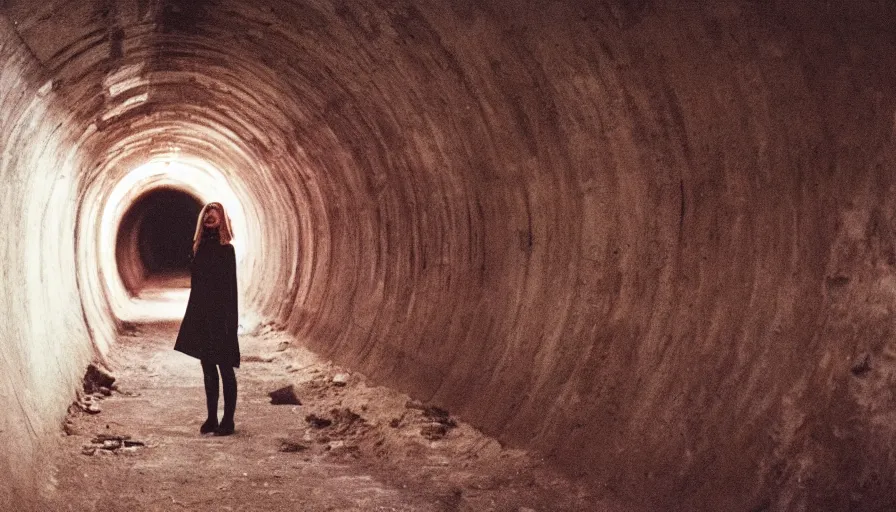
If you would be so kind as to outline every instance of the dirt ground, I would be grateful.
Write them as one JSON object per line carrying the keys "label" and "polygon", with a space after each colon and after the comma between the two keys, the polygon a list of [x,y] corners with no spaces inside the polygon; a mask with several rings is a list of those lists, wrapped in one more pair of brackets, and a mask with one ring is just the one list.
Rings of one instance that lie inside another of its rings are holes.
{"label": "dirt ground", "polygon": [[[199,361],[172,350],[176,327],[169,324],[141,324],[122,336],[108,357],[118,387],[108,396],[92,398],[101,412],[89,413],[73,404],[62,433],[50,496],[52,509],[58,511],[347,511],[599,511],[612,509],[583,486],[566,480],[531,454],[507,448],[444,411],[411,400],[407,396],[382,387],[367,387],[363,377],[319,359],[285,333],[269,330],[240,338],[243,361],[237,372],[239,392],[235,434],[226,438],[198,433],[206,414]],[[302,405],[272,405],[269,392],[293,384]],[[341,373],[349,376],[344,386],[334,382],[333,377]]]}

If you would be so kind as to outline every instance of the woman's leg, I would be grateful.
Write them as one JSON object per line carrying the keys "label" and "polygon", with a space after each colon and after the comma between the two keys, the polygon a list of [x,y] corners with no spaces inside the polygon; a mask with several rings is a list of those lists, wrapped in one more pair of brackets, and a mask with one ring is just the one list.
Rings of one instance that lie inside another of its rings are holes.
{"label": "woman's leg", "polygon": [[220,424],[220,428],[215,432],[224,435],[232,433],[234,428],[234,417],[237,395],[237,383],[234,368],[228,365],[220,365],[220,373],[223,386],[224,400],[224,413]]}
{"label": "woman's leg", "polygon": [[214,431],[218,427],[217,413],[219,390],[219,379],[217,366],[215,364],[205,360],[201,360],[207,404],[207,419],[200,429],[201,433],[206,433]]}

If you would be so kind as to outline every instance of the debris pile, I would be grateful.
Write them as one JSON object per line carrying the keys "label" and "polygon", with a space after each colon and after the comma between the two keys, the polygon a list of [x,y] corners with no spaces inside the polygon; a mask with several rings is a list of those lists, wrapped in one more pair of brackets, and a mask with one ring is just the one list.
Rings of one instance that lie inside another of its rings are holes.
{"label": "debris pile", "polygon": [[147,446],[144,442],[131,439],[130,435],[119,435],[99,434],[92,439],[90,444],[82,447],[82,453],[85,455],[93,455],[99,452],[105,452],[114,454],[123,453],[133,453],[139,448]]}
{"label": "debris pile", "polygon": [[98,400],[95,396],[91,395],[83,395],[77,400],[76,405],[83,411],[90,414],[97,414],[101,412],[101,409],[99,405]]}
{"label": "debris pile", "polygon": [[111,395],[111,391],[116,389],[116,378],[109,372],[101,368],[92,362],[88,366],[83,381],[83,389],[86,394],[100,393],[105,396]]}
{"label": "debris pile", "polygon": [[[425,424],[420,428],[420,435],[431,441],[439,440],[445,437],[450,430],[457,427],[457,423],[455,419],[451,417],[448,411],[435,406],[427,406],[415,401],[410,401],[406,403],[406,408],[422,411],[417,421]],[[400,419],[393,419],[390,425],[394,428],[399,427],[404,416]]]}
{"label": "debris pile", "polygon": [[[305,416],[305,420],[309,426],[302,441],[306,443],[321,447],[317,452],[324,451],[328,456],[347,455],[358,458],[360,450],[359,444],[372,427],[366,420],[349,408],[344,407],[340,408],[334,408],[324,415],[312,413]],[[280,451],[303,451],[310,448],[305,444],[293,443],[303,447],[299,449],[286,449],[286,444],[281,444]]]}
{"label": "debris pile", "polygon": [[[76,401],[72,404],[75,409],[69,408],[70,413],[76,410],[80,410],[89,414],[97,414],[101,412],[101,408],[99,402],[103,397],[111,396],[113,390],[118,390],[115,377],[108,371],[100,367],[95,362],[88,365],[83,381],[83,391],[78,389]],[[68,432],[70,428],[63,427]]]}
{"label": "debris pile", "polygon": [[306,422],[313,428],[319,429],[328,427],[332,424],[332,420],[320,417],[314,414],[310,414],[305,417]]}

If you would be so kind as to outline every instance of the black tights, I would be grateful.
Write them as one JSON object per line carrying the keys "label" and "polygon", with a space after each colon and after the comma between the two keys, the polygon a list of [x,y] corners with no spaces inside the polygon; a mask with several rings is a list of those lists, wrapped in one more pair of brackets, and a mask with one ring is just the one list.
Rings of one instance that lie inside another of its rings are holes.
{"label": "black tights", "polygon": [[224,401],[224,413],[221,422],[223,424],[232,424],[234,420],[234,416],[237,394],[237,386],[234,368],[227,365],[217,365],[207,361],[203,360],[201,361],[203,372],[208,414],[208,419],[217,419],[218,394],[219,390],[218,368],[220,368],[220,374],[223,385]]}

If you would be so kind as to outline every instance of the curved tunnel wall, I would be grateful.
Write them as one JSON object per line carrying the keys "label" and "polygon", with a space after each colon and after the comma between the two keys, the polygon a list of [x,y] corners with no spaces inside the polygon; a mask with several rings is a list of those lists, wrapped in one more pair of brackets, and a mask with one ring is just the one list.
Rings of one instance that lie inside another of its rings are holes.
{"label": "curved tunnel wall", "polygon": [[[65,161],[76,171],[78,244],[95,242],[103,195],[128,170],[176,145],[221,169],[247,210],[246,257],[240,267],[243,308],[282,324],[326,355],[417,396],[440,403],[503,441],[540,450],[575,474],[647,508],[723,509],[889,507],[894,464],[893,381],[894,226],[894,8],[881,4],[847,7],[729,2],[690,8],[626,3],[523,5],[514,2],[391,4],[375,2],[220,2],[48,2],[38,9],[13,0],[4,7],[4,53],[14,47],[25,83],[4,82],[4,120],[26,126],[59,149],[10,144],[23,159],[13,172],[34,177],[28,201],[50,204],[49,173]],[[95,345],[103,351],[115,322],[89,250],[62,264],[83,276],[79,299]],[[58,132],[50,117],[19,113],[40,91],[40,74],[53,78],[53,108],[70,121]],[[8,245],[17,265],[26,266],[21,249]],[[13,337],[28,346],[35,335],[24,331]]]}
{"label": "curved tunnel wall", "polygon": [[0,213],[4,226],[0,244],[2,295],[0,299],[0,417],[0,470],[5,476],[0,488],[0,509],[11,510],[35,506],[43,488],[34,483],[50,481],[44,443],[59,431],[59,420],[66,411],[92,349],[76,280],[75,265],[76,183],[80,161],[77,149],[66,136],[75,123],[58,105],[42,71],[7,19],[0,16],[0,201]]}

